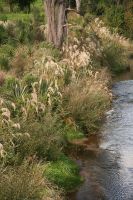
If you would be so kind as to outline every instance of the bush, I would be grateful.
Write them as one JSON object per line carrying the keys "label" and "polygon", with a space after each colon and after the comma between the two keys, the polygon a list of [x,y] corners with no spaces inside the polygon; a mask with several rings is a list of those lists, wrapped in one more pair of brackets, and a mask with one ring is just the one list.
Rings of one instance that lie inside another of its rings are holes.
{"label": "bush", "polygon": [[123,72],[125,69],[126,71],[127,66],[127,62],[124,50],[123,49],[123,48],[114,42],[110,42],[108,41],[104,46],[104,50],[105,58],[111,70],[114,74],[117,74]]}
{"label": "bush", "polygon": [[0,59],[0,69],[3,70],[8,71],[10,68],[9,62],[9,58],[4,55],[5,56],[1,56]]}
{"label": "bush", "polygon": [[88,78],[90,79],[88,80],[82,80],[68,86],[64,92],[64,111],[66,115],[71,117],[75,120],[77,125],[83,130],[85,134],[89,134],[94,132],[98,130],[100,125],[99,123],[105,111],[109,105],[110,100],[106,90],[104,87],[104,81],[95,81],[95,79]]}
{"label": "bush", "polygon": [[33,9],[33,15],[34,23],[38,24],[38,23],[42,22],[43,24],[44,20],[44,12],[43,14],[41,13],[39,8],[35,7]]}
{"label": "bush", "polygon": [[31,121],[23,122],[26,124],[23,124],[24,132],[25,132],[29,133],[30,137],[28,138],[24,136],[17,139],[15,142],[17,145],[16,150],[17,154],[19,157],[24,159],[25,157],[32,156],[36,155],[36,157],[43,160],[47,159],[48,160],[56,160],[60,154],[62,149],[63,141],[63,134],[61,128],[60,130],[60,125],[56,118],[53,117],[49,114],[47,114],[44,118],[42,122],[34,122],[33,116],[32,118],[31,116]]}
{"label": "bush", "polygon": [[35,76],[31,74],[27,74],[26,76],[25,74],[24,80],[25,86],[26,84],[29,91],[30,92],[32,92],[32,87],[33,83],[38,81],[38,78]]}
{"label": "bush", "polygon": [[40,46],[41,48],[45,48],[46,50],[46,55],[50,56],[56,60],[57,61],[59,61],[61,59],[61,55],[62,55],[60,50],[56,48],[51,44],[46,42],[42,42]]}
{"label": "bush", "polygon": [[117,28],[117,31],[121,33],[124,33],[124,7],[122,6],[113,6],[112,4],[112,6],[108,8],[108,6],[105,10],[105,16],[104,14],[105,20],[110,27],[113,28]]}
{"label": "bush", "polygon": [[22,43],[32,42],[31,43],[33,42],[33,37],[32,37],[34,32],[33,31],[33,27],[31,23],[32,22],[26,22],[28,23],[21,21],[23,20],[19,20],[16,25],[16,34],[19,42]]}
{"label": "bush", "polygon": [[124,15],[125,25],[125,30],[126,36],[131,37],[132,40],[133,38],[133,33],[132,35],[133,31],[133,19],[132,21],[133,17],[133,10],[132,12],[133,8],[133,2],[131,1],[127,2],[127,3]]}
{"label": "bush", "polygon": [[0,170],[0,200],[26,200],[41,200],[48,199],[61,200],[60,193],[60,191],[46,180],[43,175],[40,166],[34,165],[34,168],[33,166],[29,166],[26,164],[21,165],[23,166],[13,167],[7,167],[6,169]]}
{"label": "bush", "polygon": [[3,7],[4,6],[0,4],[0,12],[2,13],[4,11]]}
{"label": "bush", "polygon": [[[12,127],[3,127],[0,134],[1,140],[4,145],[4,149],[7,153],[5,159],[5,163],[15,164],[20,163],[26,158],[33,157],[35,156],[37,159],[44,160],[55,160],[59,157],[62,150],[63,145],[64,141],[64,136],[61,126],[60,128],[60,123],[58,122],[56,117],[54,117],[49,114],[44,114],[44,116],[38,116],[38,121],[36,116],[31,110],[27,120],[21,118],[17,119],[19,123],[15,123],[15,127],[11,126]],[[20,113],[16,110],[17,111],[12,111],[12,116],[15,115],[20,115]],[[11,145],[10,140],[12,140],[12,144]],[[20,107],[17,108],[20,109]]]}
{"label": "bush", "polygon": [[97,3],[96,5],[94,1],[96,0],[89,1],[87,0],[81,0],[81,6],[80,11],[81,9],[81,14],[84,15],[87,13],[91,13],[89,12],[93,13],[92,12],[96,11],[97,5]]}
{"label": "bush", "polygon": [[23,75],[25,67],[27,63],[27,59],[25,55],[20,53],[21,54],[19,54],[15,56],[14,57],[11,61],[11,64],[10,62],[12,69],[16,75],[17,77],[18,75],[18,77]]}
{"label": "bush", "polygon": [[13,46],[9,44],[3,44],[2,46],[1,44],[0,51],[0,67],[3,71],[4,70],[8,71],[10,68],[10,61],[9,63],[10,58],[14,55],[14,51],[15,51]]}
{"label": "bush", "polygon": [[11,90],[11,88],[13,88],[17,81],[15,77],[7,77],[5,81],[4,88],[5,86],[5,93],[6,91],[7,90]]}
{"label": "bush", "polygon": [[5,44],[8,40],[8,35],[4,27],[2,26],[4,25],[0,25],[0,44]]}
{"label": "bush", "polygon": [[84,134],[76,129],[77,128],[71,127],[69,127],[69,126],[65,128],[65,135],[66,141],[71,142],[76,139],[80,139],[84,138]]}
{"label": "bush", "polygon": [[7,56],[8,57],[12,57],[14,55],[15,51],[15,47],[9,44],[3,44],[5,45],[1,45],[0,49],[0,53],[2,56],[2,54]]}
{"label": "bush", "polygon": [[123,4],[123,1],[119,1],[119,4],[118,1],[96,0],[81,0],[81,14],[84,15],[89,13],[90,14],[94,16],[102,17],[103,19],[110,28],[114,31],[114,27],[119,33],[126,35],[124,36],[132,38],[133,25],[132,21],[133,15],[132,11],[133,7],[133,2],[131,1],[125,1]]}
{"label": "bush", "polygon": [[47,165],[45,169],[44,174],[48,179],[48,180],[57,185],[65,190],[70,192],[73,188],[80,186],[79,185],[82,181],[80,176],[79,175],[79,169],[77,165],[71,160],[64,156],[62,156],[59,161],[53,162]]}

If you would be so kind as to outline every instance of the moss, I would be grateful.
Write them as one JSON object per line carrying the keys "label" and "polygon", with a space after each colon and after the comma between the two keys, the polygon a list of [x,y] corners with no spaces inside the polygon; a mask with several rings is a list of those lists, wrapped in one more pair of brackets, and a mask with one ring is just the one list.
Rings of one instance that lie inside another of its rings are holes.
{"label": "moss", "polygon": [[44,173],[48,180],[52,182],[58,186],[64,189],[65,191],[69,191],[75,189],[77,187],[82,183],[82,179],[79,175],[79,168],[75,162],[63,155],[58,161],[49,163],[46,168]]}

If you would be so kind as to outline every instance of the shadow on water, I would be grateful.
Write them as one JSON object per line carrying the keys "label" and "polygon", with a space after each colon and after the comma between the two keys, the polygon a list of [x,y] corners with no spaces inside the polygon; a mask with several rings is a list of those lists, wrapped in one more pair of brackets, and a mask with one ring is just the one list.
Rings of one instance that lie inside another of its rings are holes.
{"label": "shadow on water", "polygon": [[133,80],[128,80],[133,78],[133,69],[131,73],[131,71],[119,77],[115,81],[112,89],[113,93],[117,98],[113,100],[113,103],[111,111],[107,112],[106,119],[101,132],[100,137],[95,135],[88,139],[88,143],[86,140],[86,146],[83,152],[77,156],[79,156],[77,160],[81,168],[81,174],[85,180],[83,184],[79,189],[76,194],[69,196],[69,199],[74,200],[133,200]]}

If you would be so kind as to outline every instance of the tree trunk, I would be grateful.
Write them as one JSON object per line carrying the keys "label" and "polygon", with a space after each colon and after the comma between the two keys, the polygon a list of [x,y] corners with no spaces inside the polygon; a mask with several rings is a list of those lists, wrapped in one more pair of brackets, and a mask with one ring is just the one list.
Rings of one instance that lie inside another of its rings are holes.
{"label": "tree trunk", "polygon": [[76,8],[79,13],[80,11],[81,0],[76,0]]}
{"label": "tree trunk", "polygon": [[65,0],[44,0],[45,5],[45,9],[47,20],[47,38],[48,42],[52,43],[57,47],[59,48],[62,45],[66,30],[66,26],[65,28],[66,22],[66,15],[65,17],[66,9],[66,5]]}

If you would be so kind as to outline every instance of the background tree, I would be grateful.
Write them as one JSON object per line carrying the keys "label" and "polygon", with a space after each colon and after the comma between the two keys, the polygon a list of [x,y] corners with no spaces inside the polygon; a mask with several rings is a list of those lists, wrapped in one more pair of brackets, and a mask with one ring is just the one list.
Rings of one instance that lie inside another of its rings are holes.
{"label": "background tree", "polygon": [[6,0],[6,3],[8,3],[11,13],[13,10],[13,5],[18,5],[18,7],[19,7],[21,11],[25,11],[23,10],[28,9],[29,13],[30,11],[31,2],[32,3],[36,1],[37,0]]}
{"label": "background tree", "polygon": [[23,11],[25,8],[28,8],[29,13],[30,11],[31,2],[32,3],[36,1],[37,0],[15,0],[16,2],[16,4],[17,2],[20,9],[21,10]]}
{"label": "background tree", "polygon": [[15,2],[15,0],[6,0],[6,2],[9,6],[10,12],[14,11],[13,10],[13,6]]}
{"label": "background tree", "polygon": [[114,29],[114,28],[121,34],[123,34],[128,37],[133,38],[133,0],[81,0],[81,4],[80,13],[83,15],[88,15],[88,14],[92,15],[96,17],[98,16],[102,17],[103,21],[112,29]]}

